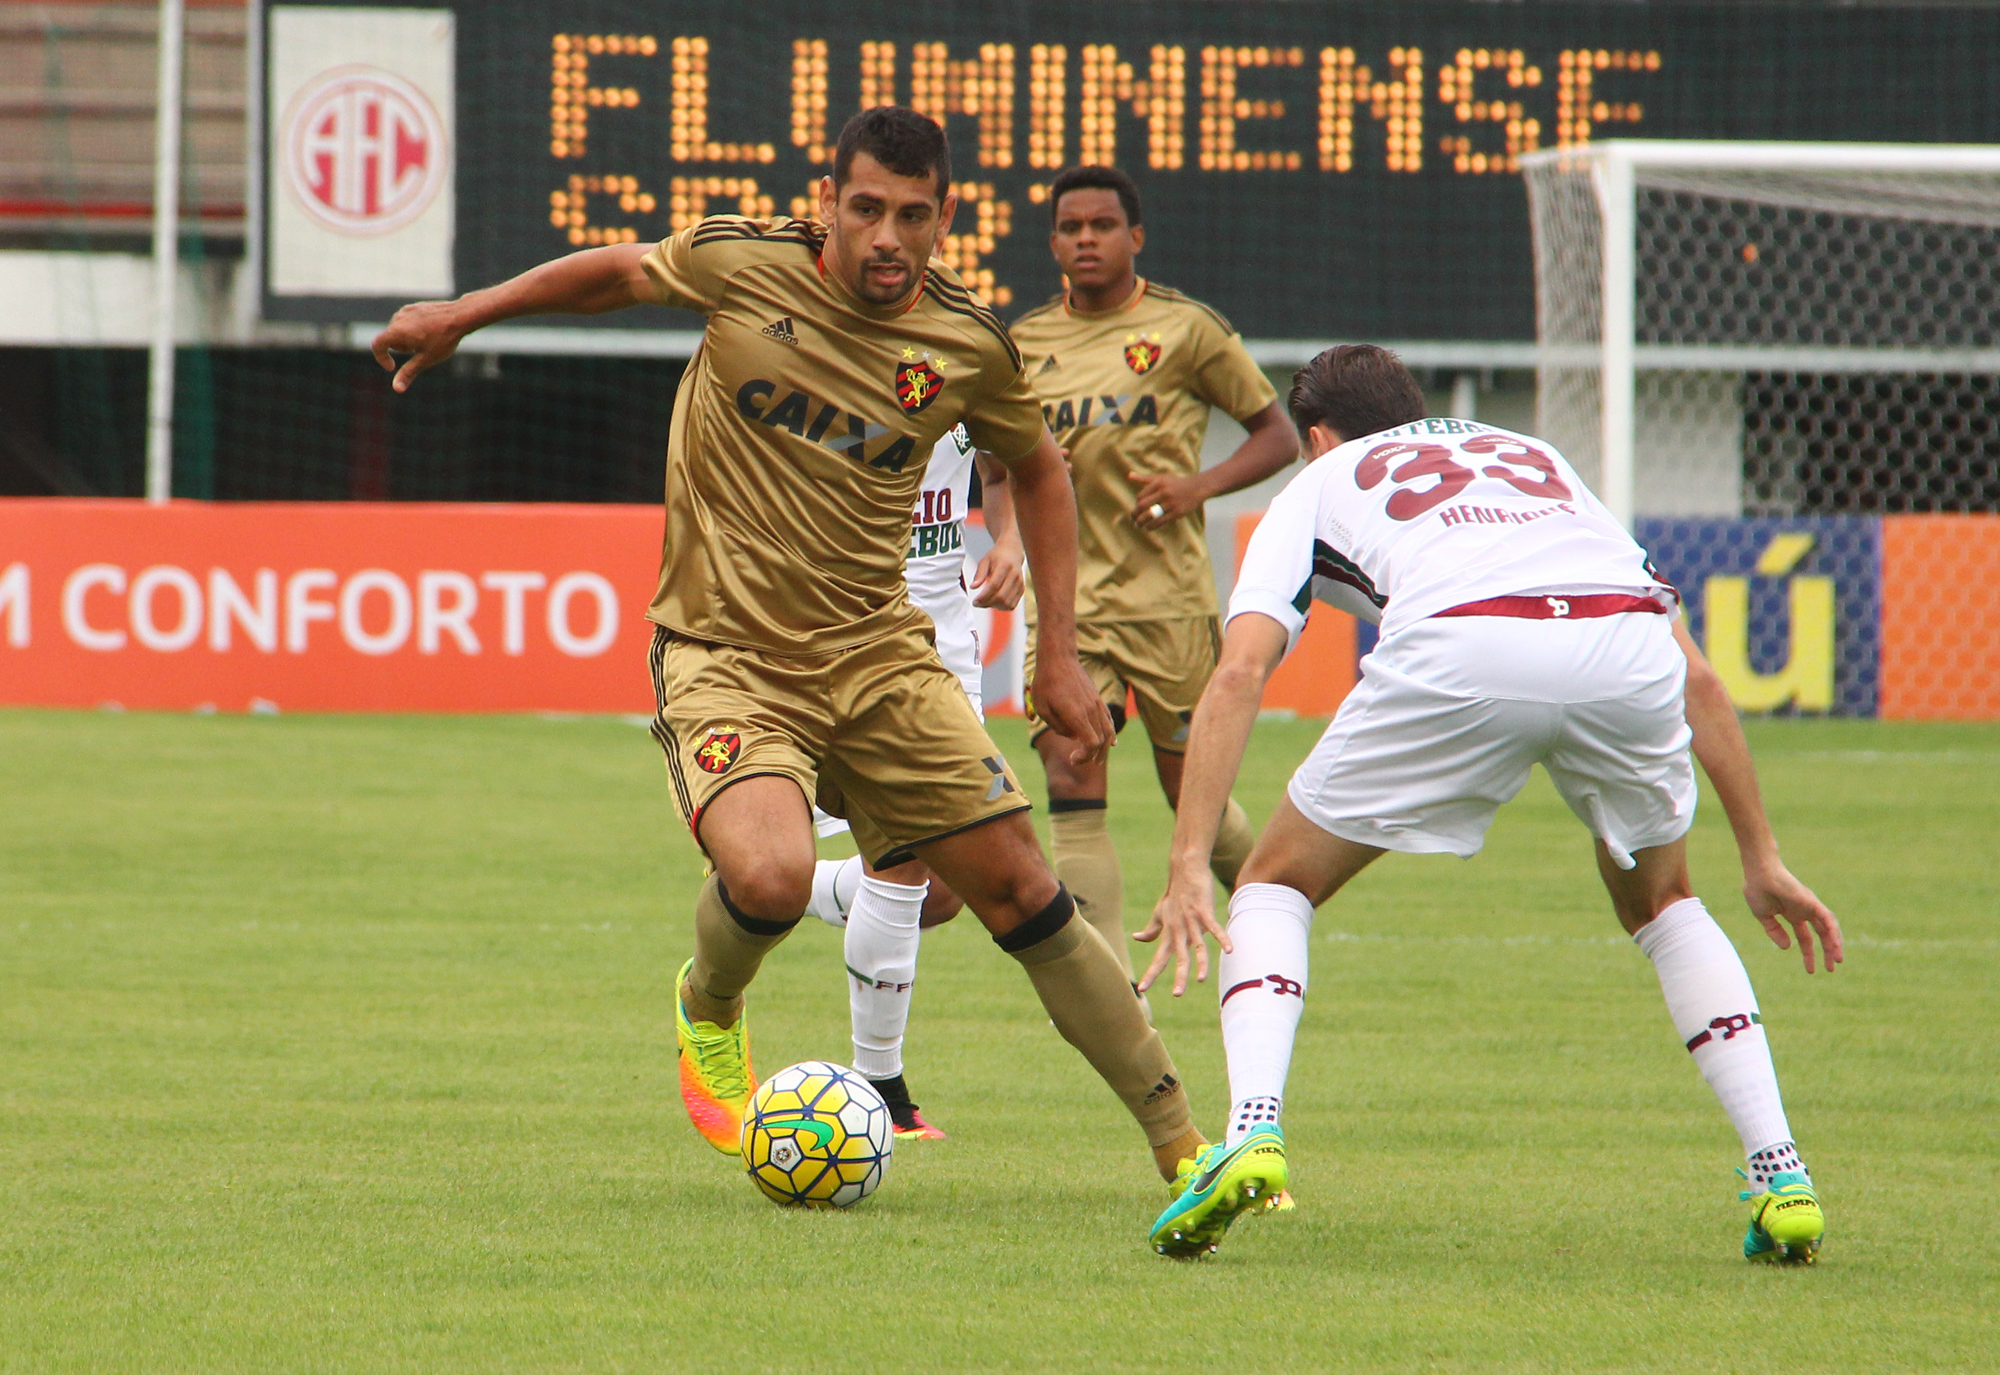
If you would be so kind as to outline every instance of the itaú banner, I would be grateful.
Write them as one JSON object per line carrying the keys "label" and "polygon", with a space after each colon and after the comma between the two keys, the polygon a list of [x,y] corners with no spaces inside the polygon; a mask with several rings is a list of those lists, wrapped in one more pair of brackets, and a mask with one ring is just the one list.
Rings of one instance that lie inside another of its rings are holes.
{"label": "ita\u00fa banner", "polygon": [[[1915,514],[1911,515],[1744,518],[1639,518],[1634,534],[1667,581],[1679,589],[1690,632],[1712,661],[1737,708],[1747,713],[1826,714],[1894,719],[2000,720],[2000,516],[1989,514]],[[1270,681],[1263,704],[1312,716],[1333,711],[1357,679],[1357,660],[1374,646],[1374,629],[1316,603],[1299,645]],[[1260,515],[1239,516],[1236,543],[1241,557]]]}
{"label": "ita\u00fa banner", "polygon": [[123,500],[0,499],[0,703],[172,709],[651,712],[653,705],[645,657],[652,629],[644,617],[657,577],[662,515],[655,506],[302,503],[149,505]]}

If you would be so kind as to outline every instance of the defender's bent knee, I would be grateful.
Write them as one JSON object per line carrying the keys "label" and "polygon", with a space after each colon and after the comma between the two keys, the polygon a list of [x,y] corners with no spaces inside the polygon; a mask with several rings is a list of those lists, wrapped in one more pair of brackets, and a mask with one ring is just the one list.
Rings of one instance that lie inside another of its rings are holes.
{"label": "defender's bent knee", "polygon": [[1628,934],[1635,934],[1669,906],[1694,895],[1686,861],[1685,839],[1632,852],[1633,868],[1618,868],[1602,839],[1595,846],[1598,866],[1620,924]]}
{"label": "defender's bent knee", "polygon": [[1237,876],[1237,886],[1252,883],[1275,884],[1293,888],[1305,895],[1316,907],[1386,851],[1336,836],[1304,817],[1287,797],[1282,798]]}

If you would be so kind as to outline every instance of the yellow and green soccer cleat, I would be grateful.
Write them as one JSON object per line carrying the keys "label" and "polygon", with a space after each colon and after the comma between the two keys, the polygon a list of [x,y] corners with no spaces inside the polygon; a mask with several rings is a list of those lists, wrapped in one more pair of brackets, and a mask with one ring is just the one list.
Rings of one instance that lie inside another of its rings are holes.
{"label": "yellow and green soccer cleat", "polygon": [[1153,1224],[1150,1239],[1156,1253],[1176,1259],[1194,1259],[1214,1252],[1232,1222],[1239,1216],[1285,1193],[1287,1170],[1282,1133],[1274,1124],[1257,1127],[1232,1148],[1216,1143],[1205,1147],[1193,1161],[1182,1161],[1174,1200]]}
{"label": "yellow and green soccer cleat", "polygon": [[1746,1259],[1786,1264],[1812,1264],[1815,1260],[1825,1232],[1825,1216],[1808,1175],[1797,1171],[1772,1175],[1767,1193],[1741,1192],[1739,1199],[1752,1202],[1753,1210],[1743,1247]]}
{"label": "yellow and green soccer cleat", "polygon": [[747,1031],[747,1009],[732,1028],[724,1029],[711,1022],[694,1022],[689,1016],[679,990],[691,973],[692,958],[682,968],[676,982],[676,1022],[680,1086],[684,1105],[699,1134],[718,1151],[740,1156],[743,1118],[757,1084],[751,1064]]}

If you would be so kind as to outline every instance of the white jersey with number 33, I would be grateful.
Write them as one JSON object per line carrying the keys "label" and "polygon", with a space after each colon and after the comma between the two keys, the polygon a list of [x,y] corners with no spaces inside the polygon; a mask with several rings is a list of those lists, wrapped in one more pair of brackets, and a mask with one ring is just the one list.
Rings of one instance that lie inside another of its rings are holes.
{"label": "white jersey with number 33", "polygon": [[1544,441],[1472,421],[1430,418],[1344,443],[1310,463],[1272,503],[1248,544],[1228,613],[1259,612],[1280,622],[1296,645],[1310,601],[1316,599],[1380,624],[1385,636],[1455,606],[1498,596],[1553,595],[1551,615],[1561,617],[1560,594],[1629,593],[1656,598],[1672,615],[1678,596],[1651,568],[1643,551],[1589,491],[1558,452]]}

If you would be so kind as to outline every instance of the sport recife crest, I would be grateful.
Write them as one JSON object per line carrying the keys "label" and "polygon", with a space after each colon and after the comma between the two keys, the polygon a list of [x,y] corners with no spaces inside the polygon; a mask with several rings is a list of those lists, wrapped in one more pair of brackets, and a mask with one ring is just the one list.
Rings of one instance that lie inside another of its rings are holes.
{"label": "sport recife crest", "polygon": [[933,361],[928,353],[919,354],[913,347],[903,349],[903,358],[894,371],[893,386],[898,404],[906,413],[914,415],[926,409],[942,390],[944,379],[941,368],[942,360]]}
{"label": "sport recife crest", "polygon": [[1142,336],[1129,334],[1124,349],[1124,361],[1135,374],[1145,374],[1151,371],[1158,363],[1162,354],[1162,348],[1157,334]]}
{"label": "sport recife crest", "polygon": [[741,746],[741,735],[733,731],[715,731],[709,735],[695,753],[696,762],[704,771],[714,774],[726,772],[734,763]]}

